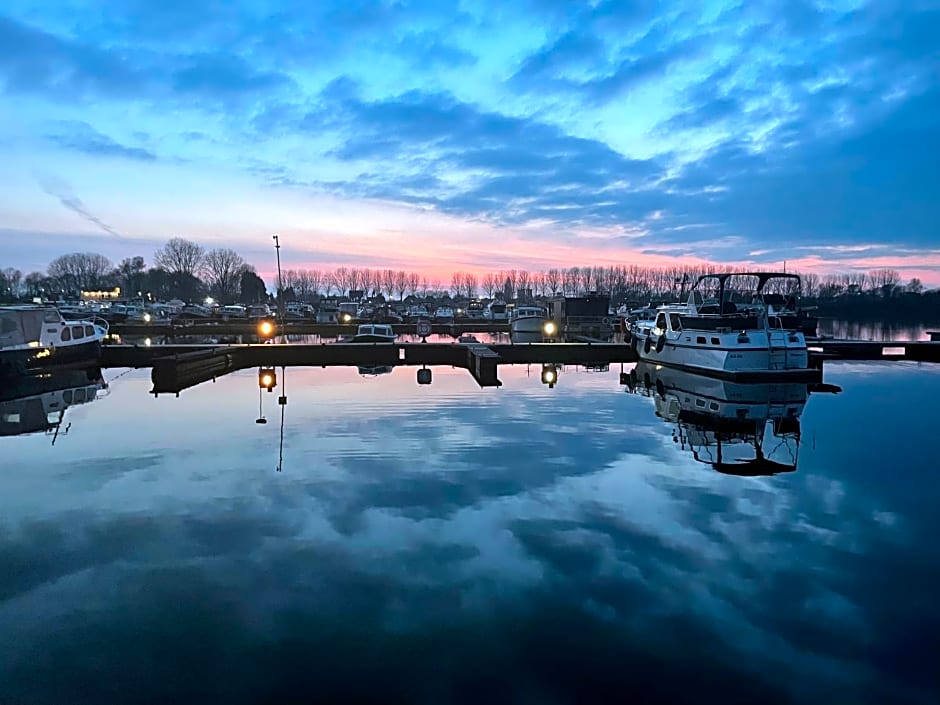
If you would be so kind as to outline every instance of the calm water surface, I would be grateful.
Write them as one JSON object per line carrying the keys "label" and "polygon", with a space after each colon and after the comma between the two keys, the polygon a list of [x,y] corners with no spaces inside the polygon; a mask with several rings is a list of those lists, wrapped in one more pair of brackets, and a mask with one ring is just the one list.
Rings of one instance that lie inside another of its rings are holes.
{"label": "calm water surface", "polygon": [[282,468],[277,472],[281,427],[276,393],[261,396],[268,425],[256,424],[259,397],[255,372],[233,375],[171,397],[150,398],[148,372],[136,370],[114,381],[108,397],[67,410],[68,435],[0,437],[0,703],[277,702],[553,703],[596,702],[934,703],[940,693],[940,576],[937,429],[940,367],[885,363],[826,366],[826,381],[844,387],[840,394],[812,394],[802,409],[800,440],[767,438],[764,453],[797,468],[768,478],[721,474],[705,463],[694,425],[673,423],[654,393],[632,393],[611,373],[564,370],[554,390],[540,384],[538,369],[501,368],[502,390],[480,390],[465,371],[435,369],[432,387],[417,387],[412,368],[366,380],[351,370],[287,370]]}

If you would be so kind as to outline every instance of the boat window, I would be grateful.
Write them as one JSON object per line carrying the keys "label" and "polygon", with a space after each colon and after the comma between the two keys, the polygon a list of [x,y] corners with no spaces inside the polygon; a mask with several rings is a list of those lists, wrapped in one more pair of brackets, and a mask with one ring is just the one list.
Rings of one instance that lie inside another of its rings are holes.
{"label": "boat window", "polygon": [[655,328],[662,330],[666,330],[666,317],[664,313],[658,313],[655,323]]}
{"label": "boat window", "polygon": [[53,311],[49,311],[44,314],[43,322],[48,323],[55,323],[60,322],[61,318],[58,312]]}
{"label": "boat window", "polygon": [[696,399],[695,402],[697,407],[704,407],[706,406],[706,402],[702,399]]}
{"label": "boat window", "polygon": [[94,336],[94,330],[92,326],[86,325],[84,329],[85,336],[90,336],[88,337]]}
{"label": "boat window", "polygon": [[705,336],[698,336],[697,339],[697,344],[707,344],[707,340]]}
{"label": "boat window", "polygon": [[85,392],[85,388],[79,388],[74,390],[74,403],[82,403],[86,401]]}
{"label": "boat window", "polygon": [[73,400],[73,394],[72,390],[64,390],[62,397],[65,404],[71,404]]}
{"label": "boat window", "polygon": [[681,331],[682,329],[680,318],[679,314],[675,313],[669,314],[670,325],[673,331]]}
{"label": "boat window", "polygon": [[712,338],[711,339],[711,343],[714,345],[720,345],[720,341],[721,342],[719,338],[714,337]]}
{"label": "boat window", "polygon": [[61,332],[61,341],[70,341],[72,338],[71,333],[71,329],[68,327],[64,327]]}
{"label": "boat window", "polygon": [[71,327],[73,339],[81,339],[84,335],[83,326],[75,326]]}

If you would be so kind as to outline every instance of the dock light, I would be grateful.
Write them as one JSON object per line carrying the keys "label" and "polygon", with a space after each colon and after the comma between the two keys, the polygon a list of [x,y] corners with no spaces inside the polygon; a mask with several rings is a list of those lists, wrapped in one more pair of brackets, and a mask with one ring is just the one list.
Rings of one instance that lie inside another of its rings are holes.
{"label": "dock light", "polygon": [[557,382],[558,376],[558,371],[554,365],[544,365],[541,372],[541,382],[547,385],[551,390]]}
{"label": "dock light", "polygon": [[417,381],[419,385],[427,385],[431,384],[432,380],[432,371],[427,368],[422,368],[417,371]]}
{"label": "dock light", "polygon": [[204,304],[207,306],[212,306],[215,302],[215,300],[211,297],[206,297]]}
{"label": "dock light", "polygon": [[344,313],[342,317],[342,322],[347,323],[351,322],[352,318],[351,314],[347,313]]}
{"label": "dock light", "polygon": [[259,323],[258,328],[259,335],[265,338],[271,337],[274,332],[274,326],[269,320],[264,320]]}
{"label": "dock light", "polygon": [[543,334],[548,337],[554,336],[557,332],[557,326],[554,321],[548,320],[543,325]]}
{"label": "dock light", "polygon": [[259,368],[259,375],[258,379],[260,388],[265,389],[269,392],[272,392],[277,385],[277,380],[275,368]]}
{"label": "dock light", "polygon": [[152,315],[149,313],[144,313],[142,317],[143,321],[146,323],[148,323],[152,321]]}

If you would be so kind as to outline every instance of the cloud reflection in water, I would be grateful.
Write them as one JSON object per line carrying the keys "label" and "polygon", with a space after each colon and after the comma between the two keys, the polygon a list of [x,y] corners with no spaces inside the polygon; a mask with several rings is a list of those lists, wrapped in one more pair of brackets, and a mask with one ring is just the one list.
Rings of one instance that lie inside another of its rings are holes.
{"label": "cloud reflection in water", "polygon": [[928,702],[938,686],[933,672],[940,618],[930,591],[940,577],[940,562],[930,547],[938,528],[929,452],[918,445],[931,431],[925,414],[940,389],[938,373],[903,365],[862,375],[854,366],[831,366],[828,376],[847,390],[837,397],[812,397],[803,416],[803,445],[798,472],[768,479],[718,475],[673,444],[670,425],[654,415],[651,399],[621,392],[615,374],[565,373],[551,392],[521,368],[501,369],[506,388],[480,391],[464,371],[436,370],[431,389],[417,387],[411,369],[368,380],[346,371],[288,370],[284,473],[276,474],[277,424],[256,427],[257,390],[253,372],[228,377],[172,398],[148,399],[145,372],[119,379],[107,400],[73,410],[73,430],[52,449],[43,435],[4,440],[0,507],[0,678],[13,702],[206,701],[560,702],[591,699],[655,702],[770,701]]}

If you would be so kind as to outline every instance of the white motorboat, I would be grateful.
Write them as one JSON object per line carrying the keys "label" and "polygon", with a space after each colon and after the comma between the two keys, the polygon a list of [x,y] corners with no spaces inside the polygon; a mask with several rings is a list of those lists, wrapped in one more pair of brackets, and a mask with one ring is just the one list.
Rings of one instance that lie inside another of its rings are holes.
{"label": "white motorboat", "polygon": [[362,343],[393,343],[397,337],[391,324],[371,324],[362,324],[358,326],[356,335],[345,339],[341,342]]}
{"label": "white motorboat", "polygon": [[67,408],[97,400],[108,385],[102,379],[100,368],[94,367],[86,369],[71,369],[46,372],[40,375],[18,377],[3,386],[0,396],[0,437],[40,433],[58,433]]}
{"label": "white motorboat", "polygon": [[493,321],[504,321],[508,319],[507,303],[500,301],[492,301],[487,307],[484,312],[484,318]]}
{"label": "white motorboat", "polygon": [[0,307],[0,373],[21,372],[68,364],[84,363],[91,364],[97,362],[100,356],[101,341],[107,336],[109,328],[107,322],[99,318],[80,320],[66,320],[55,307],[23,305]]}
{"label": "white motorboat", "polygon": [[799,276],[791,274],[759,272],[710,274],[699,278],[686,303],[660,306],[653,321],[637,320],[630,325],[631,340],[640,359],[702,372],[731,376],[762,373],[781,374],[808,369],[808,353],[805,337],[795,319],[769,302],[769,294],[776,294],[783,288],[792,298],[799,289]]}
{"label": "white motorboat", "polygon": [[434,319],[436,322],[447,323],[452,323],[455,317],[455,313],[453,308],[446,306],[441,306],[436,309],[434,315]]}
{"label": "white motorboat", "polygon": [[547,315],[545,309],[535,306],[518,306],[513,311],[510,324],[510,329],[512,334],[527,334],[540,335],[542,334]]}

